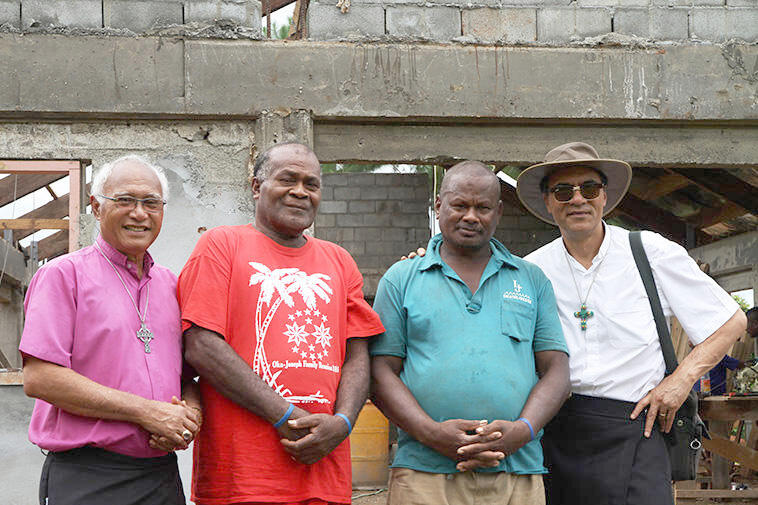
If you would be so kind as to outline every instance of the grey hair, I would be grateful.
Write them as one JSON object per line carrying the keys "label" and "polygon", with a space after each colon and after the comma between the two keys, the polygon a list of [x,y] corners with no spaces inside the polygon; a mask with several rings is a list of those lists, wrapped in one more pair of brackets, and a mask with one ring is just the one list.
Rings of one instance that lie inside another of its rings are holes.
{"label": "grey hair", "polygon": [[273,151],[284,146],[297,146],[303,148],[308,154],[312,154],[315,158],[315,152],[308,146],[299,142],[293,141],[287,141],[272,145],[256,157],[253,167],[251,179],[256,178],[262,183],[270,176],[273,168],[270,162],[270,158]]}
{"label": "grey hair", "polygon": [[156,176],[160,182],[163,201],[168,201],[169,193],[168,181],[162,168],[153,164],[144,157],[137,155],[131,154],[119,158],[103,165],[93,176],[91,188],[91,193],[102,205],[103,199],[97,195],[103,195],[104,187],[110,176],[114,168],[125,162],[133,162],[144,166],[152,171]]}

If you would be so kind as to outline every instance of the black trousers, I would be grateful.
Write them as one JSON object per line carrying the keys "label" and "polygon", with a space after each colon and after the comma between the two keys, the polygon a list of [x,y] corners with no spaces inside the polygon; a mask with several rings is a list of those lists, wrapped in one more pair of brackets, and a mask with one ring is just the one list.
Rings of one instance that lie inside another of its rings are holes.
{"label": "black trousers", "polygon": [[83,447],[63,452],[49,452],[43,466],[39,492],[39,505],[115,505],[185,505],[186,502],[179,473],[175,454],[154,458],[135,458],[92,447]]}
{"label": "black trousers", "polygon": [[549,472],[545,477],[547,505],[673,505],[669,457],[664,439],[656,423],[649,439],[644,437],[644,413],[635,420],[629,419],[635,403],[577,395],[572,395],[557,415],[547,426],[542,440],[546,465]]}

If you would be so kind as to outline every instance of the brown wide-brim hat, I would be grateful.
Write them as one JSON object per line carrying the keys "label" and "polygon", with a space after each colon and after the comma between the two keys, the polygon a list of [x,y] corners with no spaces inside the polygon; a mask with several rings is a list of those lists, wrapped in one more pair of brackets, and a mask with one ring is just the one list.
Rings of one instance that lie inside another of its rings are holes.
{"label": "brown wide-brim hat", "polygon": [[619,204],[628,190],[632,176],[632,170],[630,165],[624,161],[612,159],[601,159],[595,149],[588,144],[580,142],[572,142],[557,147],[548,152],[543,162],[533,165],[522,171],[517,180],[517,193],[520,200],[531,213],[542,220],[551,224],[556,225],[552,216],[548,211],[545,205],[540,184],[545,177],[562,168],[578,166],[590,168],[603,173],[607,179],[606,193],[607,201],[603,214],[605,216]]}

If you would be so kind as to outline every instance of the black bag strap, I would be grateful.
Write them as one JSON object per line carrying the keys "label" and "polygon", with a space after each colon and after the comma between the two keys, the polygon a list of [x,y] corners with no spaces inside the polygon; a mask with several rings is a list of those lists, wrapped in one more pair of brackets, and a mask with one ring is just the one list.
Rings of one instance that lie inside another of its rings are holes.
{"label": "black bag strap", "polygon": [[658,294],[650,265],[641,240],[641,235],[640,231],[634,231],[629,233],[629,239],[633,256],[644,285],[647,294],[654,318],[665,363],[667,376],[674,372],[678,364],[669,331]]}

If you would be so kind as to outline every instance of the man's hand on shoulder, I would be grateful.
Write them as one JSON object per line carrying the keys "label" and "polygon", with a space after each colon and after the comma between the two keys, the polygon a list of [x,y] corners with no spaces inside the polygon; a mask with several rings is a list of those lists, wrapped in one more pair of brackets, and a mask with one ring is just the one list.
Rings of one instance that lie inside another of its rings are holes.
{"label": "man's hand on shoulder", "polygon": [[313,414],[288,421],[289,429],[299,432],[303,430],[310,430],[305,436],[294,441],[284,438],[280,441],[288,453],[297,461],[304,464],[312,464],[318,461],[333,451],[349,434],[349,428],[342,418],[325,414]]}
{"label": "man's hand on shoulder", "polygon": [[473,470],[478,467],[496,467],[502,459],[514,453],[531,440],[531,433],[527,425],[520,421],[512,421],[496,420],[476,429],[476,433],[481,437],[480,441],[461,447],[458,451],[458,458],[463,460],[456,466],[459,471]]}
{"label": "man's hand on shoulder", "polygon": [[410,252],[407,256],[403,255],[400,260],[411,259],[417,256],[421,257],[425,256],[426,251],[424,247],[420,247],[414,252],[415,251]]}

